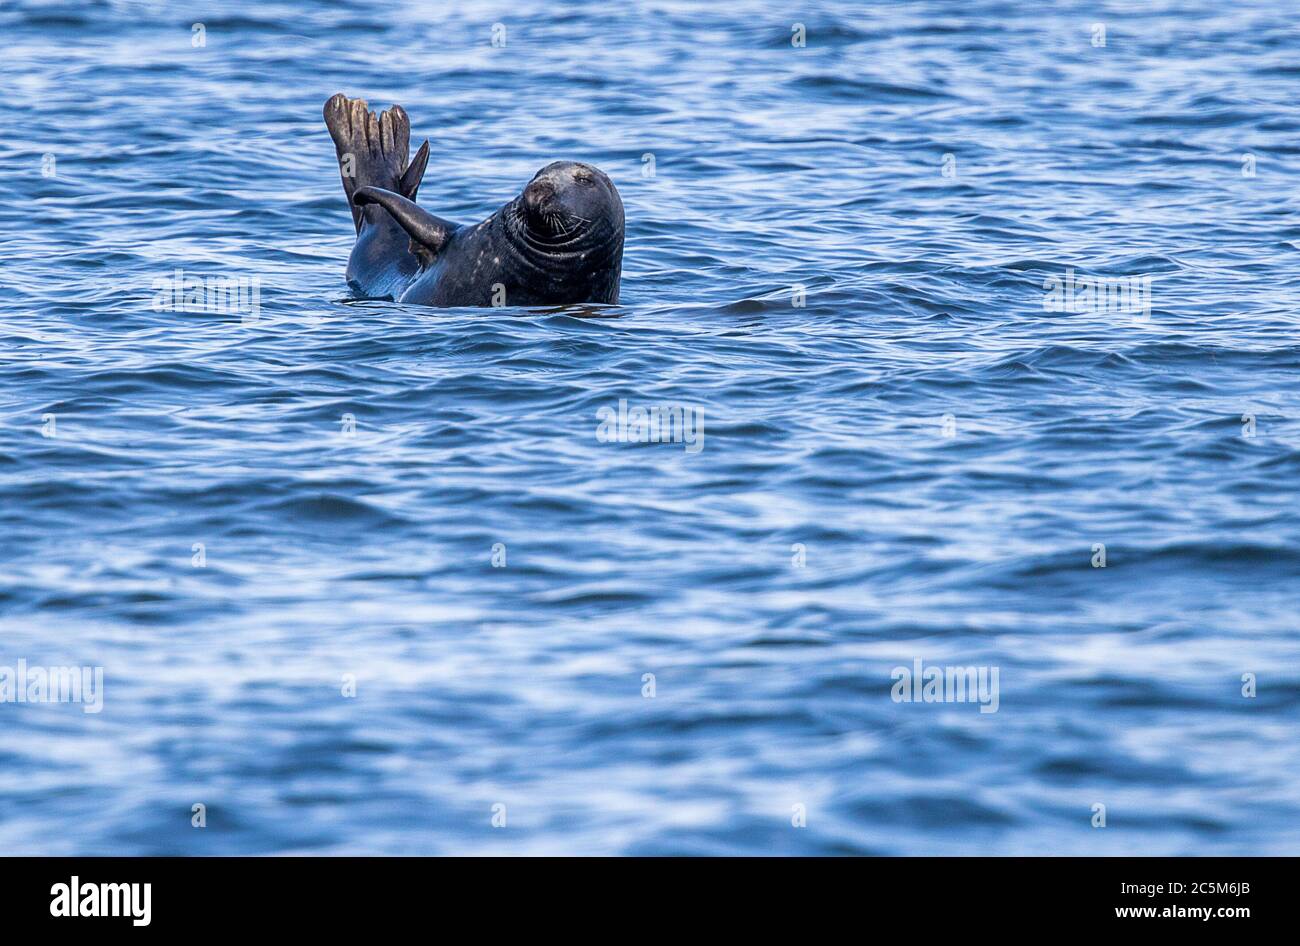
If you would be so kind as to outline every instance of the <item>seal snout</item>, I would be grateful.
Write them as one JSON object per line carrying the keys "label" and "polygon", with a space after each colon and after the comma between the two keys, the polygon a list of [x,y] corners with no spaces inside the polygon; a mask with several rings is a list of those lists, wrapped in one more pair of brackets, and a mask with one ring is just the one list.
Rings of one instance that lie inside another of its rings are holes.
{"label": "seal snout", "polygon": [[556,187],[551,179],[538,176],[526,186],[523,192],[524,199],[530,210],[535,211],[542,210],[550,200],[554,198],[557,191]]}

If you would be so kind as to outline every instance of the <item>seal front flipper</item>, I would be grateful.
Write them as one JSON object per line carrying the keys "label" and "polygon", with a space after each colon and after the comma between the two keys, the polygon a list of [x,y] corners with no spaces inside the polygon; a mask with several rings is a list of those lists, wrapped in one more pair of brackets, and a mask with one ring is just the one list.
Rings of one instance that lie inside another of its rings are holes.
{"label": "seal front flipper", "polygon": [[353,196],[354,203],[361,207],[376,205],[383,208],[402,228],[410,237],[410,251],[416,255],[424,268],[429,267],[448,242],[457,225],[429,213],[410,200],[395,192],[371,186],[357,188]]}

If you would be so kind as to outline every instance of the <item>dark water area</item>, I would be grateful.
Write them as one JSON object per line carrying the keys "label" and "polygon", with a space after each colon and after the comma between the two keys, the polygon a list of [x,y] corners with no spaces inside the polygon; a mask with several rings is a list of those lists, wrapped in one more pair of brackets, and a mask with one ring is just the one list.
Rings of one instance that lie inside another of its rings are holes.
{"label": "dark water area", "polygon": [[[1285,5],[1262,3],[586,3],[18,2],[0,15],[0,667],[102,667],[101,706],[0,701],[0,854],[1300,854],[1300,392],[1299,25]],[[441,310],[348,298],[342,271],[354,236],[320,107],[336,92],[403,107],[432,152],[419,203],[467,223],[492,213],[550,160],[591,161],[618,185],[628,216],[621,306]],[[997,703],[896,701],[896,667],[996,670]],[[690,440],[612,443],[599,426],[620,404],[689,418]],[[244,281],[241,311],[167,303],[175,274]]]}

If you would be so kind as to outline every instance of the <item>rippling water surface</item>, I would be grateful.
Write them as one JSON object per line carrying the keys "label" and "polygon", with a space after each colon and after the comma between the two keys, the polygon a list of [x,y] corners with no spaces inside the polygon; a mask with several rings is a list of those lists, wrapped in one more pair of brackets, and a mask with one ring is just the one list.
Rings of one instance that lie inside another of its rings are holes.
{"label": "rippling water surface", "polygon": [[[103,667],[104,707],[0,703],[0,852],[100,854],[367,853],[1297,853],[1300,849],[1300,533],[1295,489],[1300,468],[1300,227],[1296,220],[1300,28],[1271,2],[1155,4],[863,3],[162,3],[18,0],[0,7],[0,665]],[[440,310],[347,299],[342,272],[353,235],[320,106],[337,91],[408,109],[416,139],[433,145],[420,203],[457,221],[485,217],[551,159],[591,160],[617,182],[629,219],[620,308]],[[925,665],[997,668],[1000,705],[894,702],[893,668]],[[156,310],[154,283],[175,272],[260,280],[257,315]],[[703,444],[600,442],[596,412],[620,403],[702,411]],[[1070,269],[1080,276],[1151,278],[1150,311],[1047,311],[1044,285]]]}

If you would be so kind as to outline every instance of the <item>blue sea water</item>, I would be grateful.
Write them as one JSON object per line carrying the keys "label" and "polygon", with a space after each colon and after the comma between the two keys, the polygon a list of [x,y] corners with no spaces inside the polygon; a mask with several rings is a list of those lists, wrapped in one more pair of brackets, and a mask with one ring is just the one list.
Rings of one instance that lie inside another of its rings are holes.
{"label": "blue sea water", "polygon": [[[102,667],[102,712],[78,704],[0,703],[0,852],[11,854],[1300,854],[1300,263],[1297,20],[1282,4],[1213,2],[619,3],[136,2],[8,0],[0,20],[0,667]],[[320,106],[338,91],[405,108],[433,149],[420,203],[461,222],[485,217],[552,159],[589,160],[613,177],[628,211],[622,306],[452,311],[348,299],[342,274],[353,234]],[[996,669],[997,712],[970,702],[895,702],[895,667]],[[257,280],[256,312],[158,311],[156,285],[175,274]],[[704,423],[697,444],[603,442],[597,412],[679,405]],[[1066,272],[1150,286],[1149,305],[1044,305]]]}

